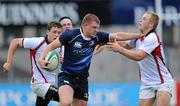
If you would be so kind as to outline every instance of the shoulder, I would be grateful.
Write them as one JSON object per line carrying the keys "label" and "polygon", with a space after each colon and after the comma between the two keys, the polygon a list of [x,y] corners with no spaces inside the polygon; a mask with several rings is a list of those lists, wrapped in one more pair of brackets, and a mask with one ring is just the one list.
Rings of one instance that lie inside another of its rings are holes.
{"label": "shoulder", "polygon": [[66,32],[62,33],[62,36],[68,36],[69,35],[74,36],[80,34],[80,29],[71,29],[73,30],[64,31]]}
{"label": "shoulder", "polygon": [[38,45],[42,42],[45,41],[44,37],[34,37],[30,38],[24,38],[23,41],[23,45],[29,45],[34,46]]}
{"label": "shoulder", "polygon": [[65,32],[61,34],[63,35],[60,35],[59,39],[62,44],[64,44],[70,41],[75,38],[79,35],[81,34],[80,29],[73,29],[71,30],[65,31]]}
{"label": "shoulder", "polygon": [[152,41],[157,41],[158,39],[158,34],[157,36],[155,32],[153,32],[149,34],[145,39],[145,41],[149,42]]}
{"label": "shoulder", "polygon": [[34,41],[40,42],[44,40],[44,37],[33,37],[31,38],[24,38],[24,40],[30,40],[36,42]]}
{"label": "shoulder", "polygon": [[144,40],[143,43],[144,45],[148,45],[152,47],[153,45],[157,45],[156,46],[160,44],[160,40],[159,42],[158,37],[156,34],[157,33],[152,32],[154,33],[150,33]]}
{"label": "shoulder", "polygon": [[60,39],[69,39],[69,40],[76,37],[77,36],[81,34],[80,29],[74,29],[66,31],[63,33],[62,34],[60,37]]}
{"label": "shoulder", "polygon": [[81,33],[80,30],[81,29],[73,29],[68,31],[65,33],[72,35],[79,35]]}
{"label": "shoulder", "polygon": [[45,41],[44,37],[34,37],[30,38],[24,38],[22,41],[22,46],[23,48],[34,49],[38,47],[39,45],[43,44],[43,41]]}

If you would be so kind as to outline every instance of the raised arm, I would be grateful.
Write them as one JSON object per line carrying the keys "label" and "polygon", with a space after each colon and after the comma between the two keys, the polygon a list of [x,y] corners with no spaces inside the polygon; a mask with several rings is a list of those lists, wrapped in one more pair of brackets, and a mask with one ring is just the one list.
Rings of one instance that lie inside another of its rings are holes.
{"label": "raised arm", "polygon": [[3,66],[3,72],[9,72],[10,69],[12,64],[14,55],[17,48],[18,47],[22,47],[22,44],[23,38],[15,38],[17,39],[13,39],[11,42],[8,50],[7,59]]}
{"label": "raised arm", "polygon": [[62,46],[58,38],[57,39],[48,45],[46,47],[42,53],[41,54],[39,60],[39,64],[40,64],[42,68],[48,68],[46,66],[47,62],[44,60],[46,55],[49,53],[47,52],[51,52],[50,51]]}
{"label": "raised arm", "polygon": [[118,32],[114,33],[110,33],[110,38],[109,36],[110,41],[114,41],[116,39],[118,41],[128,40],[137,39],[143,36],[142,34],[135,33],[121,32]]}

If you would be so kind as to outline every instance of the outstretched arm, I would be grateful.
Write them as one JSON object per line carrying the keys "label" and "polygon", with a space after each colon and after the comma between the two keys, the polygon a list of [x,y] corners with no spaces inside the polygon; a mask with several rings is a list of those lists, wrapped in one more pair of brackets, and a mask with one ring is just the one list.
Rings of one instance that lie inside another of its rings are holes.
{"label": "outstretched arm", "polygon": [[118,41],[128,40],[137,39],[145,35],[136,33],[120,32],[117,32],[115,33],[110,33],[110,38],[109,36],[110,41],[114,41],[116,39]]}
{"label": "outstretched arm", "polygon": [[3,66],[3,72],[9,72],[10,69],[12,64],[14,55],[17,48],[17,47],[21,47],[22,45],[23,38],[15,38],[17,39],[13,39],[10,44],[8,52],[7,59]]}
{"label": "outstretched arm", "polygon": [[147,53],[145,51],[141,50],[129,50],[125,48],[124,48],[118,44],[118,43],[115,39],[115,42],[111,42],[107,44],[109,45],[107,47],[112,51],[117,52],[125,56],[130,59],[137,61],[144,59],[147,55]]}
{"label": "outstretched arm", "polygon": [[46,64],[48,63],[44,60],[45,58],[45,57],[48,53],[49,52],[52,50],[62,46],[58,38],[57,39],[48,45],[46,47],[42,53],[41,54],[39,60],[39,64],[40,64],[42,68],[47,68]]}

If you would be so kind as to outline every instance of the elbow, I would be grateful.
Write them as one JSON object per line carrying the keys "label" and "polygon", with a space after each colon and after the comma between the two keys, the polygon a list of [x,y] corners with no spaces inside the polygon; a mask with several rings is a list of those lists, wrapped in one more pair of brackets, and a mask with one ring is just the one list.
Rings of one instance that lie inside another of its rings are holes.
{"label": "elbow", "polygon": [[133,60],[138,61],[143,60],[140,58],[136,58]]}
{"label": "elbow", "polygon": [[17,41],[17,39],[13,39],[12,41],[11,39],[11,44],[15,44]]}
{"label": "elbow", "polygon": [[136,61],[138,61],[142,60],[147,56],[146,52],[142,51],[140,51],[136,52],[136,55],[134,56]]}
{"label": "elbow", "polygon": [[17,39],[13,39],[11,42],[11,45],[20,46],[21,40],[20,38],[15,38]]}
{"label": "elbow", "polygon": [[15,39],[11,40],[11,41],[10,45],[17,46],[18,46],[18,39]]}
{"label": "elbow", "polygon": [[139,61],[144,59],[144,57],[140,56],[137,55],[136,58],[134,58],[135,61]]}

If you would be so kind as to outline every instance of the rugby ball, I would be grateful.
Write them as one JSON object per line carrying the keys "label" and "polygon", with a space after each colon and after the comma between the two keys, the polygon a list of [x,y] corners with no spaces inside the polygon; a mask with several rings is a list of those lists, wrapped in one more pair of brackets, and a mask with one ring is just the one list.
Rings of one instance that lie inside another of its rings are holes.
{"label": "rugby ball", "polygon": [[58,52],[54,50],[50,51],[47,55],[46,54],[45,61],[49,63],[46,65],[48,69],[48,71],[53,71],[57,69],[60,64],[60,57]]}

